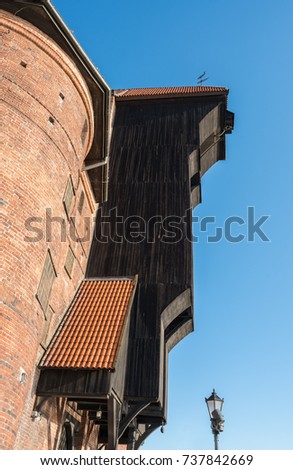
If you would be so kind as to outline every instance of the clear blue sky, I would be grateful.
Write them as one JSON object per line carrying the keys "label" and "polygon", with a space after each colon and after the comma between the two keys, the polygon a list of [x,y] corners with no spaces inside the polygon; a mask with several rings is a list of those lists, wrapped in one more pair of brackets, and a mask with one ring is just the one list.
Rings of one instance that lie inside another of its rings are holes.
{"label": "clear blue sky", "polygon": [[[292,248],[293,188],[292,116],[293,64],[292,57],[293,35],[293,0],[183,0],[113,1],[91,0],[53,0],[55,6],[88,55],[99,69],[111,88],[196,85],[197,76],[206,70],[209,86],[225,86],[230,89],[229,109],[235,113],[235,131],[227,139],[227,160],[216,164],[202,179],[203,203],[195,210],[198,217],[215,216],[218,226],[222,228],[226,218],[235,215],[246,219],[247,207],[255,206],[256,217],[270,215],[263,229],[271,241],[266,243],[258,239],[254,242],[230,243],[224,240],[217,243],[207,243],[207,233],[201,233],[199,243],[194,244],[195,332],[178,345],[170,354],[168,423],[163,434],[157,431],[145,442],[144,449],[211,449],[213,444],[208,415],[204,400],[214,388],[224,399],[225,430],[220,436],[220,449],[293,449],[293,407],[292,402],[293,378],[293,261]],[[245,233],[244,226],[235,228],[234,234]]]}

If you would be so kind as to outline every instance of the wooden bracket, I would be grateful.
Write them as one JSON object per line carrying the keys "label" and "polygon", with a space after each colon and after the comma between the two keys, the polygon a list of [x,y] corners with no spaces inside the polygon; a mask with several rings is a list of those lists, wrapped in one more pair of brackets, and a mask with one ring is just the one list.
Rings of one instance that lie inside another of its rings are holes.
{"label": "wooden bracket", "polygon": [[145,401],[140,402],[137,404],[132,406],[129,411],[127,415],[122,419],[119,427],[118,438],[119,440],[121,437],[126,429],[135,417],[148,406],[150,405],[151,401],[147,400],[143,400]]}
{"label": "wooden bracket", "polygon": [[159,427],[161,426],[157,424],[152,424],[148,426],[145,431],[137,440],[135,444],[134,450],[138,450],[141,445],[149,435]]}

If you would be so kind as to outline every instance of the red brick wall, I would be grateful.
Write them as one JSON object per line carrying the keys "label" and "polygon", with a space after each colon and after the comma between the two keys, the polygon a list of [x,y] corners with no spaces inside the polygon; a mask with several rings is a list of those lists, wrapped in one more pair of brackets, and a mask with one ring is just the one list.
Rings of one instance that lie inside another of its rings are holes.
{"label": "red brick wall", "polygon": [[[55,404],[45,406],[46,412],[40,421],[32,420],[31,415],[35,401],[35,391],[38,375],[36,366],[44,350],[40,343],[43,337],[46,320],[36,295],[47,251],[50,250],[57,276],[54,282],[50,298],[50,308],[53,313],[48,335],[48,339],[57,325],[84,274],[89,247],[92,211],[86,195],[81,215],[77,209],[81,194],[84,189],[80,173],[83,161],[91,145],[93,136],[93,112],[90,94],[82,77],[75,65],[54,42],[27,22],[6,12],[1,11],[1,54],[4,59],[2,68],[4,77],[2,84],[3,88],[5,133],[2,160],[4,167],[1,231],[4,235],[1,250],[3,281],[1,285],[0,380],[0,449],[40,449],[56,448],[62,423]],[[70,227],[62,201],[69,175],[71,175],[75,191],[71,212],[74,217],[78,234],[83,238],[85,219],[89,225],[85,239],[81,244]],[[69,244],[75,255],[71,279],[64,269],[64,265]],[[63,233],[60,221],[49,221],[54,216],[63,221]],[[86,119],[87,131],[83,130]],[[23,381],[19,379],[24,371]],[[32,231],[35,226],[39,231]]]}

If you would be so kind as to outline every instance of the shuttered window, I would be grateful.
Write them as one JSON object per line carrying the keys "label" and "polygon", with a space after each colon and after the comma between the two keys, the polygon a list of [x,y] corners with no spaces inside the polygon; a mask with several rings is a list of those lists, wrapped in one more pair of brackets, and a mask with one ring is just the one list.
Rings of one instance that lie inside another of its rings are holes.
{"label": "shuttered window", "polygon": [[43,348],[46,349],[47,345],[47,341],[48,333],[51,322],[52,317],[54,312],[53,311],[52,307],[49,305],[46,312],[45,317],[45,321],[42,336],[40,343]]}
{"label": "shuttered window", "polygon": [[49,300],[54,280],[57,276],[53,263],[51,256],[50,251],[48,250],[43,269],[40,281],[36,295],[37,298],[43,311],[46,312],[49,302]]}
{"label": "shuttered window", "polygon": [[64,267],[69,277],[71,278],[72,271],[75,257],[73,252],[71,248],[72,247],[69,247],[67,253],[66,259]]}
{"label": "shuttered window", "polygon": [[82,191],[80,197],[78,205],[78,211],[81,215],[81,213],[83,209],[85,197],[84,191]]}
{"label": "shuttered window", "polygon": [[81,138],[82,144],[83,146],[88,132],[88,123],[87,119],[85,119],[81,134]]}
{"label": "shuttered window", "polygon": [[69,220],[72,202],[75,194],[72,180],[71,176],[69,176],[63,199],[63,201],[64,207],[68,218]]}

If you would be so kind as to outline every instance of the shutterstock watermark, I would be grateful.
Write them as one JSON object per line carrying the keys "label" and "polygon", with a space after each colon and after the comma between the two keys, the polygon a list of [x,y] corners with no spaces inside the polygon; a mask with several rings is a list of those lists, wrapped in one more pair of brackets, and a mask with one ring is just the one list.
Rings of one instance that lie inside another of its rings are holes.
{"label": "shutterstock watermark", "polygon": [[[208,230],[212,230],[214,234],[206,236],[209,243],[216,243],[224,239],[225,240],[231,243],[239,243],[243,241],[254,242],[258,239],[264,242],[270,242],[269,238],[265,232],[263,226],[270,217],[269,215],[263,215],[256,219],[255,208],[256,207],[250,206],[247,209],[247,215],[245,219],[242,217],[233,215],[225,219],[223,226],[217,226],[216,219],[214,216],[207,216],[199,220],[199,217],[193,217],[193,222],[194,222],[199,224],[199,232],[207,232]],[[193,241],[198,242],[200,238],[194,237]]]}
{"label": "shutterstock watermark", "polygon": [[253,242],[259,240],[263,242],[271,241],[265,231],[264,225],[271,216],[263,215],[256,217],[255,207],[249,205],[245,218],[234,215],[227,217],[222,224],[218,224],[216,216],[208,216],[200,218],[192,213],[192,209],[187,210],[184,216],[170,215],[166,216],[156,215],[146,219],[138,215],[133,215],[125,217],[118,213],[117,207],[112,208],[106,215],[100,209],[95,220],[89,217],[71,217],[69,221],[63,217],[53,215],[51,208],[46,208],[45,217],[30,217],[25,220],[25,226],[26,234],[24,240],[29,243],[35,243],[42,240],[51,242],[58,237],[62,243],[68,240],[83,242],[90,240],[92,231],[94,230],[94,238],[101,244],[126,242],[134,244],[147,243],[157,243],[174,244],[185,240],[191,243],[197,243],[205,234],[207,243],[217,243],[224,240],[230,243]]}

